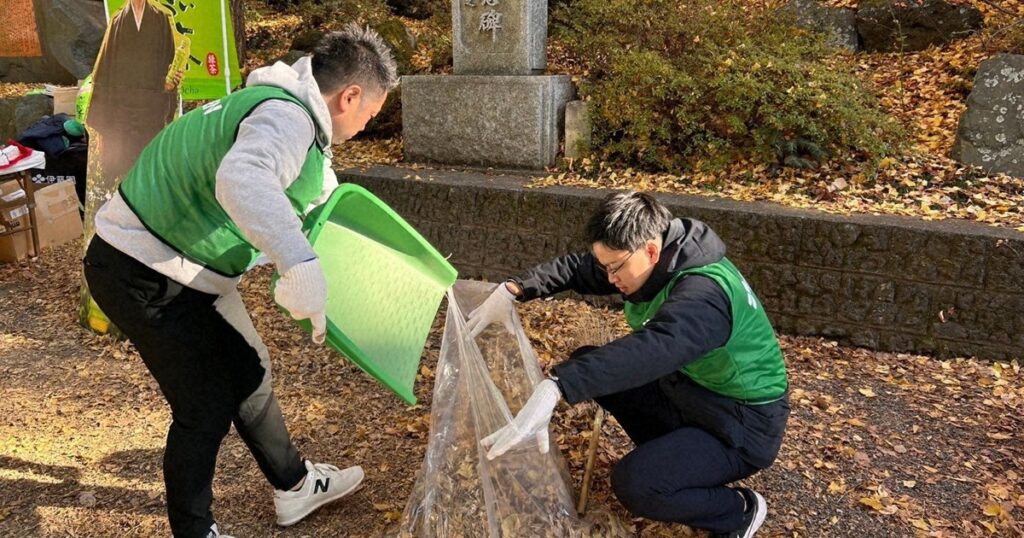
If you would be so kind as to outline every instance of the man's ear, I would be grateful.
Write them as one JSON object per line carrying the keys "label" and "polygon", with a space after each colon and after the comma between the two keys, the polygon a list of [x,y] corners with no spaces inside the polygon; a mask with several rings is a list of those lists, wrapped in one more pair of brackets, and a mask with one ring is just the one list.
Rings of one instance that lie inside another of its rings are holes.
{"label": "man's ear", "polygon": [[340,98],[339,107],[341,111],[345,111],[353,106],[358,105],[364,92],[362,88],[358,85],[350,85],[342,90],[340,93]]}
{"label": "man's ear", "polygon": [[661,246],[657,242],[653,241],[649,241],[645,244],[645,248],[648,256],[652,264],[656,264],[660,260]]}

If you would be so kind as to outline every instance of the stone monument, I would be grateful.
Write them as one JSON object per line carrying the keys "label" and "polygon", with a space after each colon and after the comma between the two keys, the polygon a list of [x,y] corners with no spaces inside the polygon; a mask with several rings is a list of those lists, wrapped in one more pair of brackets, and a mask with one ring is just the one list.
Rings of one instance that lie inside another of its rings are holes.
{"label": "stone monument", "polygon": [[453,0],[453,75],[404,76],[402,80],[402,111],[403,135],[406,159],[412,161],[519,169],[541,169],[554,164],[558,151],[566,104],[573,96],[572,80],[566,75],[543,75],[546,62],[547,0]]}

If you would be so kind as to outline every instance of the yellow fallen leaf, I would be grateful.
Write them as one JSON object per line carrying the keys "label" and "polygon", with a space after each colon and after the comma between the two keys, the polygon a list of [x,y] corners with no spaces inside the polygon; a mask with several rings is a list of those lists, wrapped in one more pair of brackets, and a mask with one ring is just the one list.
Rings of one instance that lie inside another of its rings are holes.
{"label": "yellow fallen leaf", "polygon": [[876,395],[871,388],[863,388],[859,389],[859,393],[860,393],[866,397],[875,397]]}
{"label": "yellow fallen leaf", "polygon": [[990,503],[985,506],[984,511],[983,511],[985,515],[994,517],[998,517],[1003,515],[1004,511],[1001,505],[997,503]]}
{"label": "yellow fallen leaf", "polygon": [[872,496],[873,497],[864,497],[858,500],[860,503],[870,507],[878,511],[883,511],[885,508],[880,499]]}
{"label": "yellow fallen leaf", "polygon": [[1000,499],[1009,499],[1010,492],[1007,487],[1000,485],[998,486],[991,487],[987,490],[990,494]]}
{"label": "yellow fallen leaf", "polygon": [[928,524],[922,519],[918,518],[918,519],[911,520],[911,524],[916,528],[925,531],[929,530]]}

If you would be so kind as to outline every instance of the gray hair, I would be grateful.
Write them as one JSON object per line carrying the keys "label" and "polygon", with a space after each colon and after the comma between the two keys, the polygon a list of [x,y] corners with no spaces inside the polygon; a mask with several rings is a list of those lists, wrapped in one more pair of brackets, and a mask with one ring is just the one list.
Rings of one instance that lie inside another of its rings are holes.
{"label": "gray hair", "polygon": [[329,33],[324,36],[315,49],[312,59],[313,74],[322,93],[329,94],[353,84],[361,85],[365,90],[386,93],[398,85],[397,66],[390,48],[377,32],[368,27],[361,27],[354,23],[350,23],[342,30]]}
{"label": "gray hair", "polygon": [[601,242],[609,248],[615,250],[637,250],[647,241],[661,236],[668,228],[673,217],[669,210],[648,194],[631,191],[610,194],[605,198],[598,209],[591,217],[585,228],[586,239],[591,243]]}

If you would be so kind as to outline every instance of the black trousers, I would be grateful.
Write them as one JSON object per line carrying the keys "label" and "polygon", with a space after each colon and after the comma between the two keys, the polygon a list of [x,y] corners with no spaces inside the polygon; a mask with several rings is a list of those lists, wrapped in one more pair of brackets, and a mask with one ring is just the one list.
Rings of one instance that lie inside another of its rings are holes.
{"label": "black trousers", "polygon": [[93,298],[110,320],[122,330],[135,345],[170,406],[172,415],[163,462],[169,521],[175,538],[205,537],[214,521],[211,511],[213,474],[220,444],[233,423],[270,483],[277,489],[292,489],[306,474],[304,465],[292,444],[271,385],[269,357],[250,320],[238,293],[222,296],[204,293],[183,285],[143,265],[95,236],[89,245],[84,262],[84,273]]}
{"label": "black trousers", "polygon": [[[788,395],[779,401],[763,405],[747,405],[704,389],[679,372],[648,384],[627,391],[596,398],[596,402],[615,417],[637,447],[614,466],[611,478],[613,489],[620,502],[633,514],[653,520],[680,523],[718,533],[730,532],[739,528],[743,519],[743,499],[727,484],[748,477],[772,464],[779,450],[789,413]],[[574,355],[589,349],[581,348]]]}

